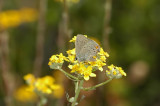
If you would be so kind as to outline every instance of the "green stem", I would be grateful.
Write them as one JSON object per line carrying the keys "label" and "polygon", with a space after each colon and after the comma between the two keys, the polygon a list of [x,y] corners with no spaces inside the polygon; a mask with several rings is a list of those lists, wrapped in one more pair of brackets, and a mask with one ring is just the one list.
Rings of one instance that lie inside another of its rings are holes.
{"label": "green stem", "polygon": [[62,69],[60,68],[59,70],[69,77],[75,80],[77,80],[79,79],[74,76],[68,73]]}
{"label": "green stem", "polygon": [[76,103],[81,89],[83,84],[84,80],[81,80],[77,90],[76,89],[74,100],[71,106],[75,106]]}
{"label": "green stem", "polygon": [[112,78],[106,81],[96,85],[91,87],[84,88],[82,89],[86,91],[93,90],[96,88],[106,84],[112,80]]}
{"label": "green stem", "polygon": [[40,94],[39,97],[40,95],[40,100],[37,106],[43,106],[47,103],[47,99],[44,95]]}

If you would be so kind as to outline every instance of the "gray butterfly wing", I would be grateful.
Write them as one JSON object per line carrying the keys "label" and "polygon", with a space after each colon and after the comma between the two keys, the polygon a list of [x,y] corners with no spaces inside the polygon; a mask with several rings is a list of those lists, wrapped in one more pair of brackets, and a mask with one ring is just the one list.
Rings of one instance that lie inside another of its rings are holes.
{"label": "gray butterfly wing", "polygon": [[79,34],[78,34],[76,38],[75,45],[76,56],[79,61],[80,56],[81,58],[80,52],[81,50],[88,41],[89,39],[83,35]]}
{"label": "gray butterfly wing", "polygon": [[88,42],[82,47],[80,52],[79,55],[80,57],[77,59],[80,61],[93,61],[96,60],[92,57],[95,56],[96,56],[100,49],[100,47],[95,41],[88,39]]}

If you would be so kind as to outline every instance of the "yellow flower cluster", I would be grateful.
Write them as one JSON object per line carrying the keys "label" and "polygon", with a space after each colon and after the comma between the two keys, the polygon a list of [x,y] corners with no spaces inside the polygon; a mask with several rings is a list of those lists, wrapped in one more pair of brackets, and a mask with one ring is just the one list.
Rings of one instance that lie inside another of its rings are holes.
{"label": "yellow flower cluster", "polygon": [[68,55],[68,57],[67,57],[70,63],[77,63],[76,59],[75,61],[76,56],[75,51],[75,47],[74,49],[66,51]]}
{"label": "yellow flower cluster", "polygon": [[69,61],[62,53],[55,55],[54,56],[53,54],[49,60],[49,61],[48,65],[51,67],[49,68],[57,69],[61,68],[63,63],[65,62],[63,61]]}
{"label": "yellow flower cluster", "polygon": [[96,61],[80,62],[76,61],[75,58],[76,53],[75,55],[75,49],[74,49],[67,51],[68,56],[69,60],[70,64],[71,63],[68,67],[71,69],[71,73],[79,73],[81,76],[82,74],[85,80],[89,80],[89,77],[96,77],[96,74],[93,73],[93,71],[99,69],[101,71],[103,71],[103,66],[107,65],[106,64],[105,61],[106,63],[106,57],[110,56],[107,54],[109,53],[104,52],[102,48],[101,48],[98,56],[97,57],[95,56]]}
{"label": "yellow flower cluster", "polygon": [[41,78],[36,78],[31,74],[26,74],[28,75],[24,76],[24,78],[28,84],[31,91],[36,91],[46,94],[50,94],[54,92],[52,91],[59,89],[60,87],[60,85],[55,84],[55,82],[54,78],[50,76],[46,76]]}
{"label": "yellow flower cluster", "polygon": [[108,70],[106,70],[106,75],[110,78],[114,78],[118,79],[122,77],[122,76],[126,76],[126,74],[122,68],[121,67],[117,67],[112,64],[113,65],[108,66]]}
{"label": "yellow flower cluster", "polygon": [[35,9],[29,8],[22,8],[24,9],[16,10],[10,10],[4,11],[0,13],[0,29],[5,29],[11,27],[15,27],[25,22],[31,22],[37,19],[37,11]]}
{"label": "yellow flower cluster", "polygon": [[[64,64],[63,63],[65,59],[68,63],[69,61],[69,65],[68,66],[70,70],[71,68],[71,73],[75,73],[79,76],[83,77],[85,80],[89,80],[90,77],[96,77],[96,74],[92,73],[97,70],[103,71],[103,66],[107,65],[106,64],[106,60],[108,56],[109,58],[109,54],[106,52],[101,48],[100,47],[100,52],[96,56],[92,57],[97,61],[91,61],[79,62],[74,58],[76,57],[75,48],[71,50],[69,50],[67,51],[68,57],[63,56],[62,52],[61,54],[60,52],[61,56],[57,55],[53,55],[49,60],[50,60],[48,64],[52,69],[56,69],[55,64],[59,62],[58,60],[61,60],[60,63]],[[76,36],[75,36],[68,42],[75,42],[76,40]],[[86,37],[88,36],[86,35],[85,35]]]}
{"label": "yellow flower cluster", "polygon": [[50,59],[48,60],[50,60],[48,64],[49,65],[51,65],[53,63],[62,63],[63,64],[65,59],[67,62],[68,60],[61,52],[58,56],[58,54],[56,55],[52,55]]}

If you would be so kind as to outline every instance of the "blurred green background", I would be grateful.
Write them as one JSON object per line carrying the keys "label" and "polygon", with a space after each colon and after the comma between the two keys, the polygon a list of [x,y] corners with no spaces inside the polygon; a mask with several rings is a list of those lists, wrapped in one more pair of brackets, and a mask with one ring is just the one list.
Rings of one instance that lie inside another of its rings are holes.
{"label": "blurred green background", "polygon": [[[114,80],[103,88],[104,92],[103,96],[100,95],[102,99],[97,100],[99,96],[95,91],[87,93],[84,92],[86,98],[78,105],[91,106],[152,106],[156,106],[160,105],[160,75],[159,68],[160,64],[159,60],[160,60],[160,15],[160,0],[110,0],[112,2],[110,23],[109,24],[111,31],[108,38],[109,48],[109,52],[110,56],[108,60],[108,64],[112,63],[118,66],[121,66],[127,74],[127,77],[123,77],[122,79],[116,79]],[[34,62],[36,55],[36,38],[37,34],[38,18],[35,21],[27,23],[23,23],[14,27],[10,27],[4,30],[8,32],[9,36],[8,47],[9,45],[9,54],[10,70],[15,77],[19,87],[23,82],[24,84],[23,77],[24,75],[33,72]],[[93,37],[97,39],[101,44],[103,48],[107,45],[103,45],[103,41],[105,9],[105,4],[107,0],[82,0],[75,2],[71,0],[67,1],[68,9],[68,27],[70,32],[70,36],[72,37],[78,34],[85,34],[89,37]],[[60,52],[58,44],[58,40],[60,33],[59,29],[60,22],[63,22],[62,14],[64,11],[63,3],[57,0],[48,0],[47,3],[46,20],[45,18],[46,26],[44,41],[43,60],[41,76],[48,75],[52,75],[55,71],[50,70],[48,66],[48,61],[51,55],[56,54]],[[1,12],[9,10],[18,10],[25,7],[32,8],[38,11],[39,5],[39,0],[3,0]],[[4,105],[5,90],[3,80],[3,76],[0,76],[0,105]],[[65,92],[71,92],[69,88],[65,88]],[[73,86],[73,83],[68,83],[68,86]],[[87,83],[91,84],[95,82],[95,80]],[[53,102],[59,101],[59,99],[55,99]],[[61,98],[65,99],[65,95]],[[60,50],[64,53],[64,50]],[[1,60],[1,64],[3,63]]]}

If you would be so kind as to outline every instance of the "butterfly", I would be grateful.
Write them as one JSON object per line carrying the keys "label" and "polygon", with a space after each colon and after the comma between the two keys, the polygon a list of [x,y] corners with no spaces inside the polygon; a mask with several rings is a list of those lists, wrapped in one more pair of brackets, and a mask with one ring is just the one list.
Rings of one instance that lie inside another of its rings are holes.
{"label": "butterfly", "polygon": [[79,34],[78,34],[76,38],[75,45],[75,47],[76,57],[79,62],[84,61],[95,61],[94,56],[96,56],[99,51],[100,51],[100,47],[95,41],[88,38],[83,35]]}

